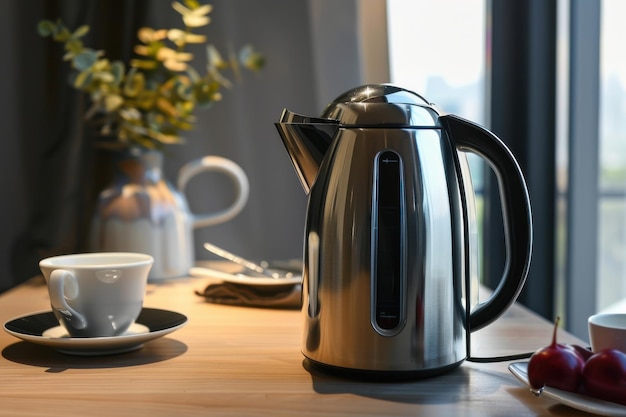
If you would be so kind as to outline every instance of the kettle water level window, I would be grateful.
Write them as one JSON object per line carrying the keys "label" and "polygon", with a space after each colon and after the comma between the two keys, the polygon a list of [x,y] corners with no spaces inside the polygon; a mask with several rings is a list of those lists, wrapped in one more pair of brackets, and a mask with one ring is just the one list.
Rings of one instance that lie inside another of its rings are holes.
{"label": "kettle water level window", "polygon": [[372,253],[374,277],[373,282],[373,305],[372,312],[375,316],[372,320],[378,330],[383,334],[391,334],[395,331],[399,331],[404,318],[405,303],[404,303],[406,280],[405,262],[406,256],[406,238],[405,234],[406,226],[402,158],[393,151],[387,150],[378,155],[375,165],[372,216],[372,231],[374,235]]}

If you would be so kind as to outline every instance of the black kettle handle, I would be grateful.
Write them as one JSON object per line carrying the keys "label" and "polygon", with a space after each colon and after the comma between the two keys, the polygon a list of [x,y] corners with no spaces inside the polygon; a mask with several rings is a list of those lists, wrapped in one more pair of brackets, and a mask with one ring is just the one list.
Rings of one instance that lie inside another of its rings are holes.
{"label": "black kettle handle", "polygon": [[529,195],[524,177],[518,164],[508,147],[494,134],[479,125],[454,115],[440,116],[440,121],[458,150],[473,152],[484,158],[491,166],[497,177],[501,197],[506,249],[506,261],[502,277],[496,289],[488,299],[477,305],[470,315],[468,328],[473,332],[489,324],[497,318],[516,300],[524,285],[529,270],[532,248],[532,219]]}

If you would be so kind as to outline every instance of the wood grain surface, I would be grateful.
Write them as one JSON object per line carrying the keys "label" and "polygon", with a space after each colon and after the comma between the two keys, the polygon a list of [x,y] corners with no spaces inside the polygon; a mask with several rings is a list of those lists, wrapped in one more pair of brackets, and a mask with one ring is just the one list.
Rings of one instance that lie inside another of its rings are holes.
{"label": "wood grain surface", "polygon": [[[182,278],[149,286],[144,306],[172,310],[185,314],[190,319],[185,327],[162,338],[146,343],[142,349],[133,352],[109,356],[83,357],[60,354],[53,349],[18,340],[4,331],[0,332],[0,415],[19,416],[288,416],[487,416],[585,415],[548,399],[535,397],[510,374],[507,368],[508,362],[481,364],[467,362],[447,374],[423,380],[400,382],[365,382],[324,374],[310,368],[300,352],[300,311],[228,306],[208,303],[193,292],[205,288],[207,279]],[[517,304],[493,324],[472,335],[472,356],[504,355],[536,350],[550,342],[552,325]],[[12,318],[49,309],[48,295],[42,279],[36,278],[0,296],[0,319],[3,323]],[[562,342],[585,343],[561,331],[558,336]]]}

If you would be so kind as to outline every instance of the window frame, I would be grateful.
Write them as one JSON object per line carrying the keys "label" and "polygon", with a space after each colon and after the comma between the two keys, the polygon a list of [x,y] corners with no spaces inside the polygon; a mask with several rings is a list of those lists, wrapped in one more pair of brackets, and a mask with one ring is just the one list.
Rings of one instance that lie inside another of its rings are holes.
{"label": "window frame", "polygon": [[597,311],[598,214],[599,194],[598,172],[599,158],[599,123],[601,2],[591,2],[583,0],[571,0],[562,7],[569,7],[569,27],[568,64],[569,76],[567,103],[561,103],[561,109],[568,113],[567,138],[568,153],[566,201],[566,220],[564,273],[564,304],[562,308],[566,318],[565,329],[584,339],[588,338],[587,319]]}

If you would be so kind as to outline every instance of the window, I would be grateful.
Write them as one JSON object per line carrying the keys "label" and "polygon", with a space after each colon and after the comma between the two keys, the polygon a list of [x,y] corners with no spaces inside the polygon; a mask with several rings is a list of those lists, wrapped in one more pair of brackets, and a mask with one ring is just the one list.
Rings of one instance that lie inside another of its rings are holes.
{"label": "window", "polygon": [[[626,309],[626,172],[626,65],[623,59],[623,40],[626,36],[623,18],[626,14],[626,3],[621,0],[590,2],[583,0],[555,0],[557,6],[555,119],[556,123],[556,171],[554,178],[556,189],[556,219],[554,225],[556,267],[553,275],[542,278],[554,280],[555,289],[554,313],[565,314],[568,329],[581,338],[587,338],[586,317],[602,309]],[[422,94],[445,112],[455,113],[489,127],[488,81],[491,71],[486,45],[491,36],[488,19],[496,0],[445,0],[434,2],[423,0],[387,0],[388,37],[391,81]],[[480,196],[483,167],[472,160],[472,173]],[[529,22],[538,8],[549,7],[550,2],[525,5]],[[529,29],[529,37],[537,34]]]}
{"label": "window", "polygon": [[623,115],[626,108],[625,87],[626,68],[622,62],[619,41],[626,33],[621,20],[626,9],[620,1],[587,2],[580,0],[562,1],[562,13],[569,14],[568,36],[570,56],[567,60],[570,81],[569,96],[564,102],[569,105],[568,162],[567,210],[568,216],[565,244],[567,252],[564,262],[564,310],[570,321],[568,329],[584,339],[587,335],[586,322],[589,315],[608,309],[624,311],[626,294],[626,159],[626,128]]}
{"label": "window", "polygon": [[[485,124],[485,30],[485,0],[449,0],[443,1],[415,0],[388,0],[387,5],[389,36],[389,53],[391,82],[416,92],[435,104],[443,112],[456,114],[478,123]],[[463,42],[459,42],[459,33],[463,33]],[[448,31],[449,26],[455,29]]]}
{"label": "window", "polygon": [[626,64],[623,58],[623,41],[626,37],[626,28],[623,21],[626,14],[626,3],[622,0],[603,0],[601,5],[600,46],[600,76],[599,149],[599,171],[598,248],[596,309],[619,308],[620,303],[626,296]]}

